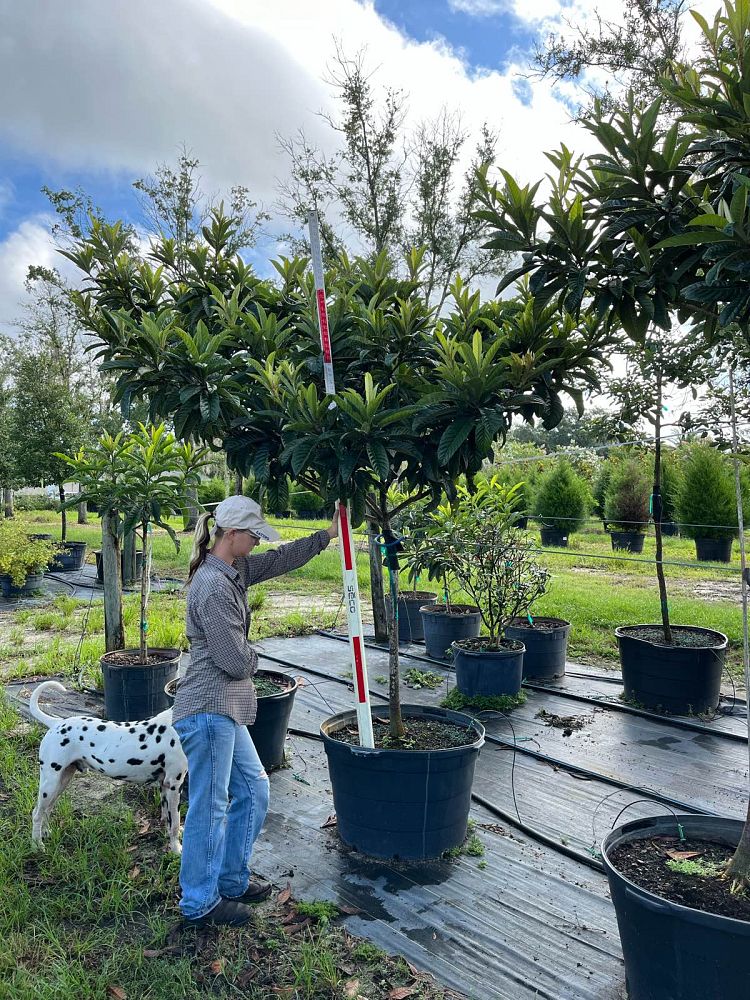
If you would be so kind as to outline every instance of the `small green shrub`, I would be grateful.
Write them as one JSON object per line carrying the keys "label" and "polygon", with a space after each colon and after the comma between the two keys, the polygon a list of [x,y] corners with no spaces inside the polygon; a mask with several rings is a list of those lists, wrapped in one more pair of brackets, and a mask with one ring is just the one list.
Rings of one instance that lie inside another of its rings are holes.
{"label": "small green shrub", "polygon": [[602,463],[596,476],[592,490],[593,506],[593,511],[597,517],[604,519],[605,515],[605,499],[614,464],[612,459],[607,459]]}
{"label": "small green shrub", "polygon": [[683,473],[677,494],[676,512],[683,534],[692,538],[721,539],[735,536],[737,528],[737,508],[732,473],[728,461],[710,444],[701,444],[692,447],[683,467]]}
{"label": "small green shrub", "polygon": [[59,511],[59,502],[44,495],[14,494],[14,506],[16,510],[20,512],[35,511]]}
{"label": "small green shrub", "polygon": [[648,471],[642,462],[633,457],[617,464],[611,471],[605,497],[605,519],[610,527],[623,531],[645,532],[649,516],[649,500],[651,492],[651,484]]}
{"label": "small green shrub", "polygon": [[694,876],[706,878],[716,878],[723,870],[722,866],[712,862],[698,858],[696,859],[685,859],[681,860],[673,859],[667,859],[666,866],[673,872],[690,876]]}
{"label": "small green shrub", "polygon": [[199,503],[203,506],[214,505],[219,503],[226,498],[226,485],[223,479],[218,477],[205,480],[198,485],[197,492]]}
{"label": "small green shrub", "polygon": [[322,512],[325,506],[323,500],[318,496],[307,490],[297,490],[290,493],[289,503],[292,511],[298,514],[301,512],[313,512],[317,514]]}
{"label": "small green shrub", "polygon": [[661,467],[662,522],[673,522],[677,520],[676,505],[681,479],[681,473],[677,462],[673,456],[669,453],[662,458]]}
{"label": "small green shrub", "polygon": [[580,530],[583,525],[590,504],[590,495],[586,483],[575,473],[568,460],[562,460],[540,477],[534,497],[533,512],[536,517],[540,518],[543,525],[569,535]]}

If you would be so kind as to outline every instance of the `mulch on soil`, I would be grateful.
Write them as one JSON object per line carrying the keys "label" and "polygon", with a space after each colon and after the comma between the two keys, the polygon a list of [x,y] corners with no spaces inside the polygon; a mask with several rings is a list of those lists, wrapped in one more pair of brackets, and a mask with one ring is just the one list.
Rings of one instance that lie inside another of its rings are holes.
{"label": "mulch on soil", "polygon": [[[405,734],[402,740],[396,741],[391,740],[388,721],[375,718],[373,722],[373,732],[375,749],[414,750],[426,750],[447,749],[466,746],[474,742],[476,738],[474,731],[449,723],[417,719],[404,719]],[[348,726],[345,728],[330,734],[331,738],[349,745],[359,745],[359,733],[356,726]]]}

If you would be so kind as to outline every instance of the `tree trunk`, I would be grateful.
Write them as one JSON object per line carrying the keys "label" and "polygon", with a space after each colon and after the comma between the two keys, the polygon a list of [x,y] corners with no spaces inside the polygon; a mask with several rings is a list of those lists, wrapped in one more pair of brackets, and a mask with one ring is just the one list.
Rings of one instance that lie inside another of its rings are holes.
{"label": "tree trunk", "polygon": [[663,564],[662,513],[661,482],[661,424],[662,402],[662,387],[661,374],[657,373],[657,380],[655,435],[655,449],[653,495],[652,502],[656,544],[656,569],[660,599],[661,612],[665,643],[670,646],[673,641],[669,616],[668,599]]}
{"label": "tree trunk", "polygon": [[184,532],[194,532],[200,512],[197,492],[197,488],[193,486],[186,490],[187,509],[186,518],[184,528]]}
{"label": "tree trunk", "polygon": [[[748,577],[747,555],[745,541],[743,499],[738,450],[737,422],[734,389],[734,372],[730,366],[729,373],[729,380],[732,434],[732,446],[738,521],[738,530],[740,547],[743,636],[743,659],[745,686],[745,696],[748,701],[746,707],[748,727],[750,733],[750,639],[748,633],[748,608],[750,585]],[[743,888],[750,886],[750,802],[747,817],[741,838],[736,851],[729,864],[726,874]]]}
{"label": "tree trunk", "polygon": [[61,541],[65,543],[67,535],[67,526],[66,511],[64,506],[65,500],[65,492],[64,485],[60,484],[58,488],[59,490],[59,497],[61,505]]}
{"label": "tree trunk", "polygon": [[140,654],[142,663],[147,663],[148,653],[147,635],[148,627],[147,615],[150,586],[151,554],[152,548],[150,526],[144,522],[142,526],[143,544],[143,557],[141,577],[140,620]]}
{"label": "tree trunk", "polygon": [[121,555],[119,538],[117,533],[118,515],[102,513],[102,558],[104,582],[105,647],[107,652],[125,648],[125,640],[122,607]]}
{"label": "tree trunk", "polygon": [[367,523],[371,594],[371,598],[374,622],[375,642],[385,643],[388,638],[388,620],[386,616],[383,576],[383,557],[377,538],[379,533],[375,522],[368,518]]}
{"label": "tree trunk", "polygon": [[14,493],[12,488],[6,487],[3,490],[4,514],[5,518],[14,518]]}
{"label": "tree trunk", "polygon": [[242,495],[243,491],[243,478],[242,473],[238,471],[235,475],[233,491],[233,495]]}
{"label": "tree trunk", "polygon": [[132,530],[125,533],[123,541],[122,558],[122,568],[123,566],[122,579],[123,585],[130,585],[136,580],[136,543],[137,539],[135,531]]}
{"label": "tree trunk", "polygon": [[81,525],[86,525],[88,522],[87,517],[88,513],[86,500],[78,503],[78,508],[77,523]]}

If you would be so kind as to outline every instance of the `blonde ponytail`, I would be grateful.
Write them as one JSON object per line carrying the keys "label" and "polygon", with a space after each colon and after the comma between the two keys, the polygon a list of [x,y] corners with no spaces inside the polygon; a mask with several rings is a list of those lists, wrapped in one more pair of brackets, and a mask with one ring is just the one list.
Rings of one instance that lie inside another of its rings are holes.
{"label": "blonde ponytail", "polygon": [[[205,560],[208,552],[208,545],[211,540],[211,535],[208,523],[215,515],[210,512],[204,512],[198,519],[195,530],[192,550],[188,573],[187,584],[191,582],[196,572]],[[215,536],[220,538],[223,533],[222,529],[217,526],[215,530]]]}

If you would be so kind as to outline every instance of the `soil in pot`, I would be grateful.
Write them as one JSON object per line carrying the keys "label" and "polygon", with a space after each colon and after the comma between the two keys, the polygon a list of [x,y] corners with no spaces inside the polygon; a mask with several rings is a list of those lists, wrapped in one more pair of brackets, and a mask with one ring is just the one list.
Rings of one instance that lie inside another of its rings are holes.
{"label": "soil in pot", "polygon": [[[451,723],[433,720],[404,718],[405,735],[402,740],[396,741],[391,740],[388,722],[374,718],[373,723],[373,733],[375,749],[412,750],[417,751],[446,749],[470,745],[476,738],[476,733],[471,729],[467,729]],[[359,746],[359,732],[355,724],[329,733],[332,739],[350,745]]]}
{"label": "soil in pot", "polygon": [[680,839],[659,836],[622,843],[610,852],[609,860],[620,873],[642,888],[674,903],[713,914],[750,922],[750,897],[731,893],[732,880],[721,877],[722,870],[734,853],[732,846],[695,838]]}

